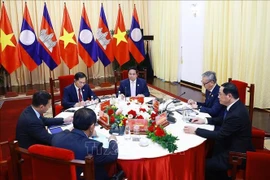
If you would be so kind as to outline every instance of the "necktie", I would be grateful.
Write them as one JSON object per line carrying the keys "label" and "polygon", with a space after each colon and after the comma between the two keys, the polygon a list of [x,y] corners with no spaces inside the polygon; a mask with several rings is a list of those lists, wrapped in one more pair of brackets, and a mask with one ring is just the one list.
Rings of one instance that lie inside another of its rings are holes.
{"label": "necktie", "polygon": [[81,89],[78,89],[78,92],[79,102],[83,101],[82,100],[82,98]]}
{"label": "necktie", "polygon": [[131,81],[131,95],[132,97],[136,96],[136,92],[135,81]]}
{"label": "necktie", "polygon": [[223,121],[226,117],[228,112],[227,108],[224,112]]}

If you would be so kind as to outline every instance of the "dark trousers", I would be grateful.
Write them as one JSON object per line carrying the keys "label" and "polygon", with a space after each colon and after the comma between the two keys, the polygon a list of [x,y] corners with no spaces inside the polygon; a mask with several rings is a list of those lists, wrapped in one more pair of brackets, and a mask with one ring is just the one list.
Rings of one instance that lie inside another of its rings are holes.
{"label": "dark trousers", "polygon": [[206,160],[205,178],[205,180],[228,180],[230,179],[227,174],[228,167],[226,162],[224,162],[223,158],[219,156],[214,156]]}

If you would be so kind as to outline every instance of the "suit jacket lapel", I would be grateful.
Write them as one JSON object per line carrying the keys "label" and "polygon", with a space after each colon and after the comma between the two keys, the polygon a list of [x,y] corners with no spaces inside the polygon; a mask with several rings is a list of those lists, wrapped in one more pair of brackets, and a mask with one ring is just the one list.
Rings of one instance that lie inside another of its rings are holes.
{"label": "suit jacket lapel", "polygon": [[74,98],[75,101],[78,102],[79,102],[77,91],[75,86],[73,82],[72,88],[73,86],[72,91],[74,91],[70,94],[75,94],[76,96]]}

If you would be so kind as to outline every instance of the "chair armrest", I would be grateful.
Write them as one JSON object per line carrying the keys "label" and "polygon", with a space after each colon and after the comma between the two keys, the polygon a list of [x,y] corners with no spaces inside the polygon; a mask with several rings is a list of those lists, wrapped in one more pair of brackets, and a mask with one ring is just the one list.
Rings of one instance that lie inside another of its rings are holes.
{"label": "chair armrest", "polygon": [[231,176],[232,180],[236,179],[237,172],[238,166],[240,166],[242,163],[245,158],[246,160],[246,153],[234,152],[230,151],[232,152],[229,152],[229,162],[232,166],[232,172]]}

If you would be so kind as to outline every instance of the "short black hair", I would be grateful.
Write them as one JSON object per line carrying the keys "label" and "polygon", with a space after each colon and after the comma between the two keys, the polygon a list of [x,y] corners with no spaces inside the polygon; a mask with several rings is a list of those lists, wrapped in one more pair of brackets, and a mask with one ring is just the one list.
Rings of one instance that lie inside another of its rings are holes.
{"label": "short black hair", "polygon": [[46,106],[47,105],[49,100],[51,99],[51,95],[48,92],[44,91],[38,91],[34,93],[32,99],[32,104],[34,107],[38,107],[38,106],[42,105]]}
{"label": "short black hair", "polygon": [[96,123],[97,121],[97,117],[95,113],[92,109],[84,108],[82,108],[78,110],[74,113],[73,120],[73,125],[75,129],[83,130],[87,130],[91,125]]}
{"label": "short black hair", "polygon": [[79,80],[81,78],[86,78],[87,79],[86,75],[82,72],[77,72],[74,76],[75,81],[76,80]]}
{"label": "short black hair", "polygon": [[137,74],[138,70],[136,66],[133,66],[128,68],[128,72],[131,70],[135,70]]}
{"label": "short black hair", "polygon": [[223,83],[221,86],[225,88],[223,90],[224,94],[228,95],[229,93],[233,95],[232,96],[236,99],[240,98],[239,97],[239,95],[237,87],[232,83],[226,82],[227,83]]}

